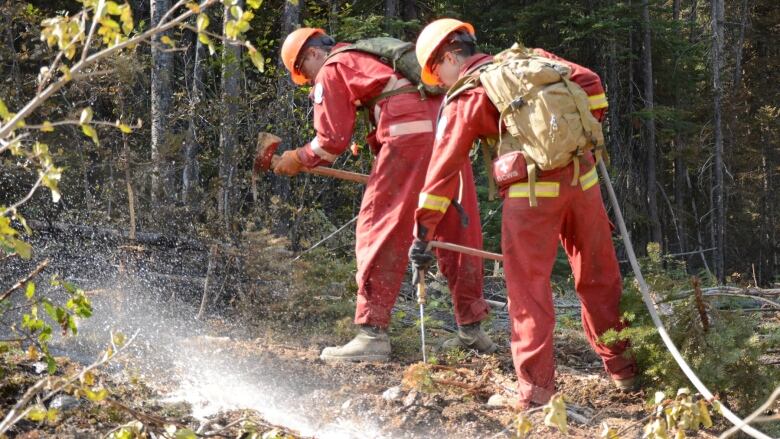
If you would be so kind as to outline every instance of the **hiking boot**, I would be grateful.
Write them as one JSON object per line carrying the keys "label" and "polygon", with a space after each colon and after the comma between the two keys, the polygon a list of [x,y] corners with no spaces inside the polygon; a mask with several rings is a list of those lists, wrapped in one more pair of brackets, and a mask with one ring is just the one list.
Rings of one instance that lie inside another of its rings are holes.
{"label": "hiking boot", "polygon": [[320,355],[320,359],[330,362],[343,361],[347,361],[358,362],[362,361],[377,362],[385,362],[389,361],[389,355],[391,351],[391,347],[388,335],[385,329],[370,326],[362,325],[358,327],[358,333],[351,341],[344,345],[339,347],[326,347]]}
{"label": "hiking boot", "polygon": [[613,382],[617,389],[621,391],[628,392],[634,391],[638,389],[638,383],[635,377],[622,378],[624,379],[613,378]]}
{"label": "hiking boot", "polygon": [[467,350],[475,350],[483,354],[489,354],[494,352],[499,348],[481,328],[481,321],[467,325],[459,326],[456,337],[446,340],[442,345],[442,349],[449,350],[458,347]]}

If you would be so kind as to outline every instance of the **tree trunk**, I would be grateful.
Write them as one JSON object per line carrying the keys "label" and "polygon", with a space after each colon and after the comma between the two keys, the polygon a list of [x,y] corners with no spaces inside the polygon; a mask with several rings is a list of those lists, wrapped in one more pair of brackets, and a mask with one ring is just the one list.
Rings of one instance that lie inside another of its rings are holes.
{"label": "tree trunk", "polygon": [[712,58],[713,100],[714,118],[713,122],[714,134],[714,165],[713,172],[714,184],[712,190],[712,209],[714,217],[713,229],[715,252],[715,270],[717,278],[722,283],[725,279],[724,267],[725,263],[725,204],[724,200],[725,192],[723,171],[724,167],[723,158],[723,136],[721,116],[722,84],[721,76],[724,36],[722,27],[724,16],[723,0],[711,0],[712,10]]}
{"label": "tree trunk", "polygon": [[[226,230],[230,230],[233,212],[234,187],[233,187],[236,170],[235,157],[235,152],[238,141],[238,122],[237,118],[239,113],[238,102],[241,97],[241,70],[240,66],[241,52],[241,46],[225,43],[222,56],[222,75],[221,79],[222,97],[222,120],[220,126],[220,183],[218,205],[218,209]],[[223,29],[231,19],[230,8],[226,6],[224,10]],[[234,5],[244,6],[243,0],[238,0]]]}
{"label": "tree trunk", "polygon": [[184,167],[182,183],[182,201],[190,205],[193,211],[197,209],[197,200],[196,193],[199,189],[200,173],[198,154],[200,147],[197,139],[198,131],[198,112],[203,96],[204,82],[203,84],[204,71],[203,67],[206,54],[205,48],[195,34],[195,46],[192,69],[188,115],[188,127],[185,138],[184,151]]}
{"label": "tree trunk", "polygon": [[385,0],[385,17],[389,19],[393,18],[397,18],[400,14],[400,0]]}
{"label": "tree trunk", "polygon": [[741,14],[739,32],[737,40],[735,44],[735,62],[733,80],[733,90],[736,91],[740,88],[742,77],[742,65],[743,49],[745,38],[745,34],[748,22],[750,4],[750,0],[743,0],[741,7]]}
{"label": "tree trunk", "polygon": [[[169,183],[167,160],[164,153],[165,147],[165,135],[168,128],[168,120],[167,116],[170,110],[172,92],[170,75],[173,67],[172,53],[164,51],[165,45],[160,42],[161,37],[170,33],[168,32],[156,34],[152,39],[151,54],[152,59],[151,80],[151,153],[152,166],[151,183],[151,199],[153,208],[158,206],[165,202],[170,188],[166,187]],[[154,27],[170,8],[170,0],[151,0],[151,20],[150,27]]]}
{"label": "tree trunk", "polygon": [[[295,86],[292,82],[288,73],[280,77],[277,83],[277,94],[280,98],[279,121],[295,121],[294,109],[297,105],[294,92]],[[281,26],[282,30],[280,46],[286,36],[300,26],[300,14],[304,4],[303,0],[294,3],[289,1],[285,2]],[[290,199],[291,193],[290,178],[272,176],[273,193],[282,199]],[[288,233],[290,227],[289,218],[280,218],[274,226],[274,232],[281,235]],[[282,138],[291,139],[295,138],[296,133],[284,129],[278,133]],[[281,72],[287,72],[280,57],[278,63]],[[279,153],[283,148],[291,146],[284,142],[280,147]]]}
{"label": "tree trunk", "polygon": [[654,112],[654,92],[652,58],[651,27],[649,11],[649,0],[644,0],[642,4],[643,44],[642,54],[644,95],[645,107],[648,113],[645,123],[647,138],[646,148],[647,158],[647,198],[651,227],[651,238],[653,242],[662,243],[662,233],[658,210],[656,165],[657,160],[656,145],[656,128]]}

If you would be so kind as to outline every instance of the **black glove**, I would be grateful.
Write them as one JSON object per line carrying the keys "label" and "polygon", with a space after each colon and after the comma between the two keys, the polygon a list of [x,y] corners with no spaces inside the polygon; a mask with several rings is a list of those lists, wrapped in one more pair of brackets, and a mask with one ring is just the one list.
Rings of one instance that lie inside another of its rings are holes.
{"label": "black glove", "polygon": [[413,277],[412,281],[415,286],[419,282],[418,275],[419,271],[427,271],[435,261],[435,257],[431,251],[430,251],[428,242],[417,239],[416,238],[409,250],[409,258],[412,265]]}

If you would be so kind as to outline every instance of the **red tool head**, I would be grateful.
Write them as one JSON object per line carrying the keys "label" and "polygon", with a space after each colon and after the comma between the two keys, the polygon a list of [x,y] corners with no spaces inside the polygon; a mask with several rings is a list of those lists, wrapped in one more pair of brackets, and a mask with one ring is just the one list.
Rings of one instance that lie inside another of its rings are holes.
{"label": "red tool head", "polygon": [[259,132],[257,139],[257,146],[253,169],[255,174],[269,170],[272,164],[274,155],[281,142],[281,138],[273,134],[265,132]]}

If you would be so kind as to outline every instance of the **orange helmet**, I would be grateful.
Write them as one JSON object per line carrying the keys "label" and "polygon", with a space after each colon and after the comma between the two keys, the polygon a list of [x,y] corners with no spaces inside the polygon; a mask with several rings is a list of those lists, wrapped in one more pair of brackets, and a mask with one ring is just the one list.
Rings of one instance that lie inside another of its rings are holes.
{"label": "orange helmet", "polygon": [[416,44],[416,57],[422,69],[421,74],[421,78],[422,82],[428,85],[435,85],[439,84],[440,80],[431,70],[429,64],[436,50],[447,37],[454,32],[461,30],[465,30],[473,36],[475,35],[474,27],[470,24],[456,19],[448,18],[443,18],[430,23],[423,29],[418,38]]}
{"label": "orange helmet", "polygon": [[307,41],[312,37],[318,35],[325,35],[326,33],[323,29],[315,28],[299,28],[288,35],[285,40],[282,46],[281,53],[282,60],[286,68],[291,74],[292,81],[298,85],[306,84],[307,80],[300,72],[295,69],[295,64],[301,51],[304,47]]}

